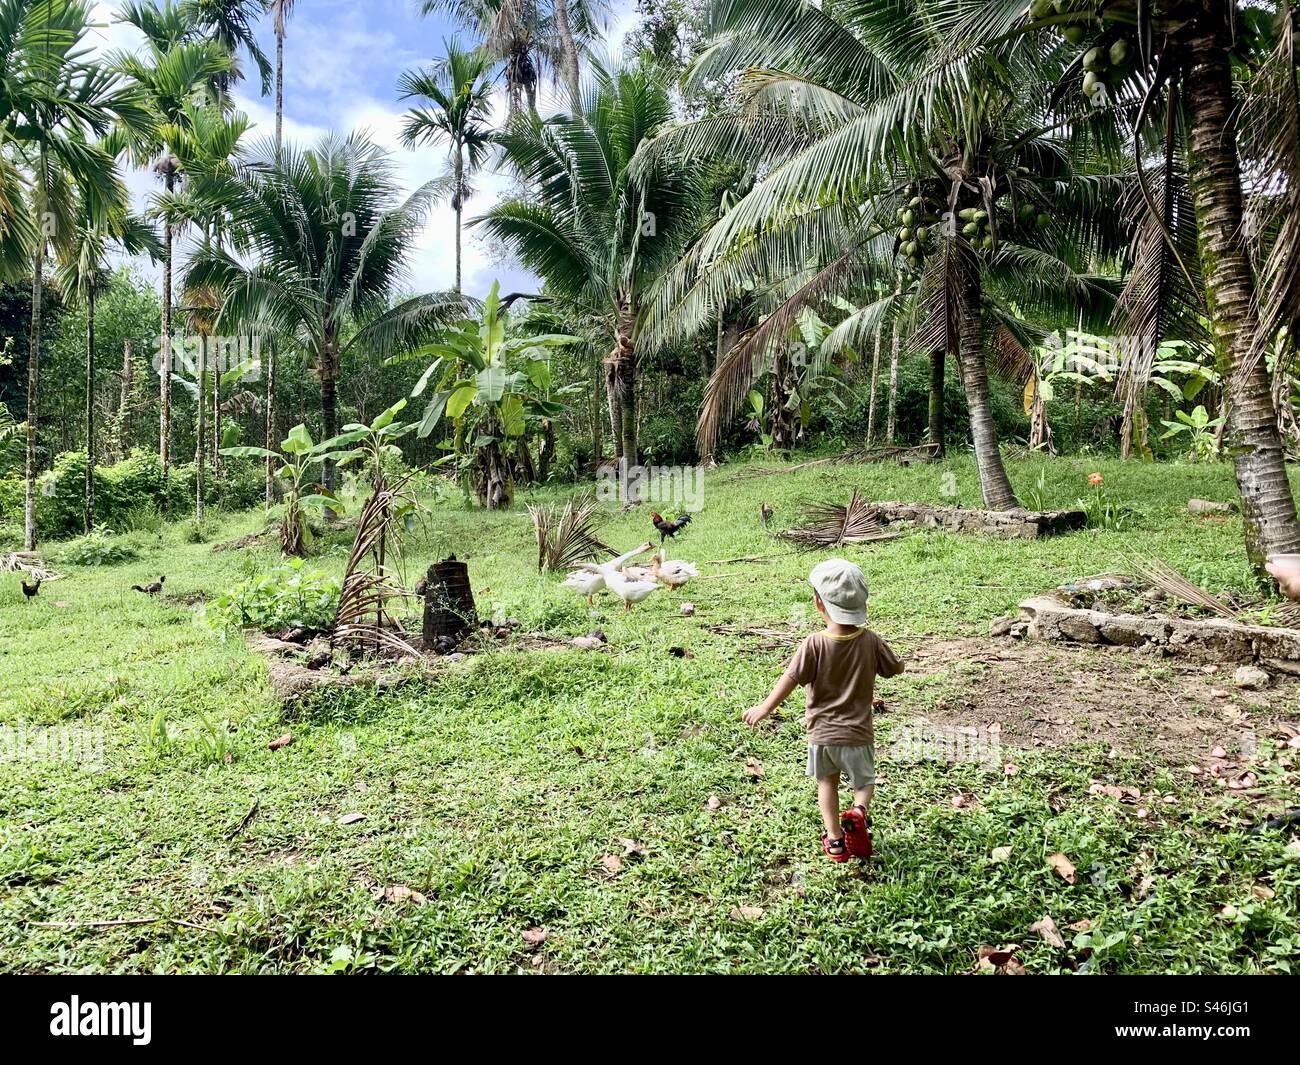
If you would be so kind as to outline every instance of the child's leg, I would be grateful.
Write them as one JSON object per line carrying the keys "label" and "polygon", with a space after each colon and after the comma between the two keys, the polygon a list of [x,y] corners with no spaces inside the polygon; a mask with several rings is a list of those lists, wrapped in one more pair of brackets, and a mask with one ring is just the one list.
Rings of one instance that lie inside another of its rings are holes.
{"label": "child's leg", "polygon": [[854,804],[863,808],[865,816],[869,819],[870,815],[871,804],[874,794],[874,783],[865,787],[854,790]]}
{"label": "child's leg", "polygon": [[843,835],[840,825],[839,810],[839,792],[840,775],[837,771],[828,777],[818,778],[818,795],[819,807],[828,836],[832,839],[840,839]]}

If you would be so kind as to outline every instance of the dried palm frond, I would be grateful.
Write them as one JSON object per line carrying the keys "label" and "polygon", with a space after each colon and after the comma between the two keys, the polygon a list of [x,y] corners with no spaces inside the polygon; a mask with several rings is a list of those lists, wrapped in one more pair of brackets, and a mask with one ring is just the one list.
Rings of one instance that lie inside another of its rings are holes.
{"label": "dried palm frond", "polygon": [[829,547],[896,538],[903,533],[887,530],[876,516],[876,509],[855,491],[847,505],[828,503],[813,503],[806,506],[804,512],[805,523],[779,534],[781,538],[808,548]]}
{"label": "dried palm frond", "polygon": [[[338,641],[365,635],[373,646],[390,645],[393,635],[384,628],[384,605],[387,599],[404,596],[403,591],[390,584],[387,555],[390,539],[401,529],[395,510],[397,503],[414,501],[403,491],[410,477],[402,477],[391,485],[380,475],[362,510],[353,546],[346,568],[332,636]],[[374,618],[373,624],[362,619]]]}
{"label": "dried palm frond", "polygon": [[1167,595],[1180,601],[1197,606],[1231,620],[1238,620],[1239,613],[1197,585],[1188,580],[1162,560],[1153,557],[1145,560],[1133,559],[1130,563],[1140,576]]}
{"label": "dried palm frond", "polygon": [[528,510],[532,519],[538,547],[538,573],[571,568],[579,563],[618,553],[598,538],[597,531],[602,516],[595,498],[595,491],[589,489],[568,501],[562,508],[552,505],[529,505]]}
{"label": "dried palm frond", "polygon": [[4,553],[0,551],[0,572],[20,572],[42,581],[51,581],[59,579],[61,575],[47,568],[43,562],[34,554],[23,552]]}
{"label": "dried palm frond", "polygon": [[417,658],[422,657],[420,651],[402,637],[401,633],[372,624],[348,624],[335,627],[333,634],[334,639],[344,642],[352,642],[373,647],[382,646],[398,654]]}

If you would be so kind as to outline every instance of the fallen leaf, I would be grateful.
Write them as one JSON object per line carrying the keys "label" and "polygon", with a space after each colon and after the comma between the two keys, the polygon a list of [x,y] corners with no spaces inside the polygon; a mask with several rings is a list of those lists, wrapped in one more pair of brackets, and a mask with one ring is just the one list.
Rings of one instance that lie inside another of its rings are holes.
{"label": "fallen leaf", "polygon": [[365,813],[354,812],[343,815],[338,818],[338,824],[342,826],[350,825],[366,819]]}
{"label": "fallen leaf", "polygon": [[619,841],[623,847],[625,856],[635,854],[641,856],[646,856],[648,852],[647,846],[630,838],[620,838]]}
{"label": "fallen leaf", "polygon": [[1051,946],[1058,949],[1064,948],[1065,944],[1053,919],[1049,914],[1030,926],[1030,930],[1036,933],[1047,943]]}
{"label": "fallen leaf", "polygon": [[864,965],[871,968],[877,967],[881,964],[882,960],[879,956],[871,955],[866,955],[863,960]]}
{"label": "fallen leaf", "polygon": [[1010,858],[1012,851],[1012,847],[1008,846],[994,848],[992,851],[992,860],[996,863],[1006,862]]}
{"label": "fallen leaf", "polygon": [[1008,762],[1004,766],[1003,771],[1005,776],[1016,776],[1019,772],[1019,768],[1016,764]]}
{"label": "fallen leaf", "polygon": [[1092,928],[1092,924],[1091,920],[1086,918],[1072,923],[1067,927],[1072,931],[1079,932],[1087,931]]}
{"label": "fallen leaf", "polygon": [[549,934],[544,928],[532,927],[523,932],[522,936],[526,945],[531,949],[535,949],[547,941]]}
{"label": "fallen leaf", "polygon": [[1145,898],[1150,894],[1155,882],[1153,877],[1145,876],[1139,881],[1136,891],[1137,898],[1140,900]]}
{"label": "fallen leaf", "polygon": [[1136,818],[1144,820],[1150,817],[1150,810],[1144,807],[1139,807],[1136,811]]}
{"label": "fallen leaf", "polygon": [[1007,963],[1003,970],[1006,975],[1027,975],[1027,971],[1024,965],[1016,958],[1012,958]]}
{"label": "fallen leaf", "polygon": [[745,771],[755,779],[761,778],[765,775],[765,771],[760,762],[756,759],[749,759],[745,765]]}
{"label": "fallen leaf", "polygon": [[618,856],[606,854],[600,860],[602,865],[610,876],[616,875],[623,869],[623,862]]}
{"label": "fallen leaf", "polygon": [[716,795],[711,795],[707,801],[706,805],[709,810],[717,810],[721,808],[723,804],[721,799]]}
{"label": "fallen leaf", "polygon": [[269,750],[277,750],[288,745],[292,742],[293,738],[291,733],[287,732],[269,741],[268,746]]}
{"label": "fallen leaf", "polygon": [[977,961],[977,968],[984,969],[996,969],[1004,966],[1014,959],[1014,955],[1019,948],[1019,944],[1009,944],[1002,947],[994,947],[988,944],[983,944],[978,948]]}
{"label": "fallen leaf", "polygon": [[1077,872],[1075,867],[1065,854],[1059,852],[1050,856],[1047,860],[1050,867],[1063,879],[1068,883],[1072,885],[1077,883]]}
{"label": "fallen leaf", "polygon": [[748,906],[736,907],[731,910],[730,915],[734,920],[749,921],[756,921],[762,918],[765,913],[765,909],[760,907]]}
{"label": "fallen leaf", "polygon": [[1223,759],[1227,757],[1227,751],[1221,746],[1215,746],[1211,752],[1211,757],[1219,759]]}
{"label": "fallen leaf", "polygon": [[409,901],[417,905],[422,905],[427,902],[427,898],[422,894],[406,885],[396,884],[383,888],[382,897],[389,902],[398,903]]}
{"label": "fallen leaf", "polygon": [[1258,899],[1265,901],[1275,898],[1275,892],[1268,886],[1261,884],[1257,884],[1252,887],[1252,894]]}

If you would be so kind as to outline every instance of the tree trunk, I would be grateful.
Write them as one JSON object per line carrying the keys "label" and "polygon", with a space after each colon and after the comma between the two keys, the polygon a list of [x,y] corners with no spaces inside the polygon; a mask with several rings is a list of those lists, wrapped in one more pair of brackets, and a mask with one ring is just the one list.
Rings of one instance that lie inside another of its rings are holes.
{"label": "tree trunk", "polygon": [[220,455],[221,439],[223,429],[221,387],[222,359],[216,358],[213,369],[212,440],[211,452],[212,458],[212,472],[214,480],[220,479],[224,472],[224,464]]}
{"label": "tree trunk", "polygon": [[204,517],[204,484],[206,441],[206,399],[204,388],[207,360],[207,336],[199,332],[199,355],[197,371],[198,391],[196,406],[195,480],[196,484],[195,509],[195,521],[201,523]]}
{"label": "tree trunk", "polygon": [[1189,149],[1189,181],[1198,232],[1198,243],[1210,322],[1224,370],[1230,413],[1227,433],[1241,499],[1247,554],[1252,566],[1262,578],[1264,561],[1270,553],[1300,551],[1300,524],[1287,476],[1268,371],[1263,355],[1252,354],[1257,330],[1254,283],[1244,243],[1242,189],[1228,49],[1230,45],[1227,8],[1200,17],[1208,22],[1205,31],[1191,42],[1191,69],[1185,83],[1190,116]]}
{"label": "tree trunk", "polygon": [[[163,297],[161,329],[162,333],[160,380],[160,438],[159,455],[162,478],[162,493],[161,508],[164,514],[168,512],[169,504],[171,393],[172,359],[172,297],[173,229],[169,217],[165,220],[164,260],[163,269]],[[174,177],[169,171],[165,184],[169,194],[174,190]]]}
{"label": "tree trunk", "polygon": [[[331,439],[338,434],[337,411],[337,354],[332,336],[328,335],[321,351],[319,371],[321,391],[323,426],[323,440]],[[324,486],[332,493],[335,488],[335,463],[325,462],[323,472]]]}
{"label": "tree trunk", "polygon": [[94,473],[96,456],[94,407],[95,391],[95,295],[93,285],[88,288],[87,298],[86,396],[85,401],[86,461],[84,526],[87,534],[93,530],[95,505],[94,486]]}
{"label": "tree trunk", "polygon": [[454,160],[455,172],[454,208],[455,212],[455,291],[456,295],[460,295],[462,288],[462,224],[463,202],[462,192],[463,180],[463,159],[461,146],[455,148],[455,156]]}
{"label": "tree trunk", "polygon": [[581,102],[579,80],[579,57],[570,22],[568,0],[554,0],[553,13],[560,44],[561,55],[559,75],[569,91],[573,115],[581,112]]}
{"label": "tree trunk", "polygon": [[635,313],[628,301],[624,300],[621,305],[617,330],[616,347],[613,353],[616,387],[619,404],[619,421],[620,453],[631,466],[638,463],[636,407],[635,350],[632,338],[635,321]]}
{"label": "tree trunk", "polygon": [[614,457],[618,459],[623,457],[623,440],[621,430],[621,398],[618,385],[616,351],[603,360],[604,378],[607,405],[610,422],[611,439],[614,447]]}
{"label": "tree trunk", "polygon": [[[276,363],[274,339],[269,337],[265,346],[266,354],[266,393],[265,416],[266,439],[265,446],[268,451],[278,451],[277,434],[275,430],[275,413]],[[267,457],[265,469],[265,505],[268,509],[274,504],[276,494],[275,485],[276,458]]]}
{"label": "tree trunk", "polygon": [[990,401],[981,317],[981,286],[976,263],[967,263],[966,275],[960,286],[960,359],[962,382],[969,411],[972,437],[984,504],[990,510],[1016,509],[1020,505],[1008,478],[1001,456]]}
{"label": "tree trunk", "polygon": [[[28,371],[28,388],[26,406],[25,498],[24,519],[24,550],[33,551],[36,545],[36,445],[39,385],[39,361],[42,319],[43,281],[43,268],[45,249],[44,229],[33,259],[32,307]],[[42,159],[42,174],[45,169]]]}
{"label": "tree trunk", "polygon": [[928,422],[927,436],[928,442],[933,445],[936,459],[945,455],[944,395],[946,372],[946,352],[942,347],[930,352],[929,361]]}
{"label": "tree trunk", "polygon": [[275,88],[275,135],[276,157],[278,162],[282,147],[283,89],[283,80],[284,68],[283,64],[284,36],[282,21],[277,19],[276,32],[276,65]]}
{"label": "tree trunk", "polygon": [[891,349],[885,444],[892,447],[895,441],[898,368],[901,338],[898,321],[901,308],[899,307],[903,283],[903,273],[900,269],[896,274],[895,303],[891,334]]}
{"label": "tree trunk", "polygon": [[123,352],[119,401],[115,417],[113,432],[115,443],[115,456],[118,461],[125,460],[128,450],[126,443],[128,432],[128,422],[133,395],[134,376],[133,341],[128,339],[123,342]]}
{"label": "tree trunk", "polygon": [[590,351],[592,361],[591,376],[590,409],[592,424],[593,469],[599,469],[603,459],[603,414],[600,400],[601,380],[601,361],[593,344]]}
{"label": "tree trunk", "polygon": [[875,435],[875,425],[879,370],[882,336],[879,326],[876,327],[874,338],[874,347],[870,381],[870,391],[867,434],[866,444],[868,448],[873,447]]}

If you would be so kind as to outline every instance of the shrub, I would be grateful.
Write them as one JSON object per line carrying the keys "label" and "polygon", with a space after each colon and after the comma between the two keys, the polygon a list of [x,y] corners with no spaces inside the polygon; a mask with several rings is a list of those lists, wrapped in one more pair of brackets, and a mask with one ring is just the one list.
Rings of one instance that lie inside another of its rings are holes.
{"label": "shrub", "polygon": [[110,566],[138,559],[138,553],[133,547],[124,543],[108,529],[99,529],[73,542],[63,551],[61,558],[64,563],[83,566]]}
{"label": "shrub", "polygon": [[267,632],[296,628],[319,632],[331,626],[336,616],[341,589],[339,580],[318,570],[304,570],[302,559],[295,559],[285,565],[241,583],[215,600],[207,609],[206,616],[209,624],[218,629],[252,627]]}

